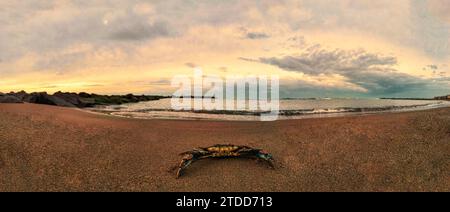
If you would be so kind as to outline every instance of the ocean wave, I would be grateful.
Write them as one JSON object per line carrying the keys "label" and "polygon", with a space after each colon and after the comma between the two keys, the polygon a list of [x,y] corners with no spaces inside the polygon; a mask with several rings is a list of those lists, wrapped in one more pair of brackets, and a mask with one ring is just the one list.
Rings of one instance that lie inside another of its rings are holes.
{"label": "ocean wave", "polygon": [[[282,110],[278,111],[278,115],[287,117],[296,116],[331,114],[360,113],[370,113],[387,111],[391,111],[412,110],[422,108],[431,108],[443,106],[443,102],[438,102],[436,103],[418,104],[414,105],[398,106],[372,107],[349,107],[329,108],[307,109],[300,109]],[[184,112],[182,113],[201,114],[226,115],[241,116],[259,116],[263,114],[267,114],[272,111],[259,111],[237,110],[182,110],[166,109],[150,108],[130,110],[126,107],[122,106],[114,106],[116,107],[102,108],[98,108],[92,109],[92,111],[106,113],[114,115],[123,114],[138,114],[153,113],[153,118],[156,114],[154,113],[161,112],[177,113]]]}

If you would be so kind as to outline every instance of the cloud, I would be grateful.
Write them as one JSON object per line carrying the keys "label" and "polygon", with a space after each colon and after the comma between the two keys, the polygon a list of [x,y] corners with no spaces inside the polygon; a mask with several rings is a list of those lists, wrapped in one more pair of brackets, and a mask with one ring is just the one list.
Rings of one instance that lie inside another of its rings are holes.
{"label": "cloud", "polygon": [[255,59],[248,58],[244,57],[238,57],[239,60],[250,62],[261,62],[259,60]]}
{"label": "cloud", "polygon": [[291,71],[300,72],[312,75],[337,73],[339,74],[343,74],[351,72],[365,71],[372,67],[379,66],[391,66],[397,64],[397,60],[395,57],[387,56],[382,56],[377,54],[369,53],[363,50],[350,50],[352,51],[336,49],[332,50],[323,49],[320,45],[316,45],[309,48],[304,52],[297,56],[287,56],[279,58],[275,57],[265,58],[259,58],[260,62],[280,67],[280,68]]}
{"label": "cloud", "polygon": [[435,16],[436,17],[442,21],[447,23],[450,24],[450,5],[448,1],[449,0],[428,0],[427,3],[428,4],[428,8],[430,11],[431,15]]}
{"label": "cloud", "polygon": [[170,85],[171,81],[168,79],[159,79],[161,80],[152,81],[151,80],[150,85]]}
{"label": "cloud", "polygon": [[61,71],[64,70],[69,67],[73,68],[74,67],[81,67],[85,65],[87,54],[86,52],[73,52],[69,53],[56,55],[47,55],[47,57],[44,57],[40,59],[34,64],[34,68],[38,70],[57,70]]}
{"label": "cloud", "polygon": [[443,81],[450,82],[450,77],[440,77],[438,78],[434,78],[434,80],[441,81]]}
{"label": "cloud", "polygon": [[[60,84],[45,84],[39,87],[41,89],[47,89],[60,88],[63,86]],[[87,87],[101,87],[105,85],[101,84],[85,84],[82,86]]]}
{"label": "cloud", "polygon": [[[2,10],[0,14],[0,50],[0,57],[6,60],[19,56],[29,51],[40,52],[57,49],[62,49],[75,43],[88,43],[99,46],[117,45],[116,41],[121,41],[123,48],[132,48],[135,41],[147,41],[158,38],[181,36],[192,28],[198,26],[211,26],[218,27],[234,25],[248,29],[242,36],[249,39],[267,39],[273,36],[263,32],[289,27],[293,30],[339,29],[349,29],[372,33],[400,43],[431,51],[438,55],[449,55],[448,36],[448,24],[436,24],[429,17],[425,22],[422,17],[428,17],[429,13],[448,16],[448,6],[441,0],[430,0],[429,7],[420,3],[401,0],[393,2],[388,0],[368,1],[343,0],[332,4],[327,0],[279,0],[257,1],[203,1],[197,2],[180,0],[158,1],[133,0],[127,1],[114,0],[78,1],[41,1],[31,0],[26,3],[16,1],[0,3]],[[417,8],[429,8],[430,11],[413,11]],[[122,44],[128,42],[133,43],[127,46]]]}
{"label": "cloud", "polygon": [[438,66],[433,64],[431,65],[427,65],[427,66],[422,69],[424,70],[430,70],[434,71],[438,69]]}
{"label": "cloud", "polygon": [[281,57],[262,57],[257,60],[242,58],[248,61],[254,61],[275,66],[287,71],[304,73],[308,76],[342,76],[348,82],[361,88],[361,92],[365,93],[370,96],[388,96],[427,88],[433,82],[401,72],[392,67],[397,64],[397,59],[392,56],[385,56],[378,54],[366,52],[365,50],[351,50],[329,49],[324,48],[319,45],[315,45],[308,48],[301,54]]}
{"label": "cloud", "polygon": [[138,21],[134,23],[120,26],[116,29],[111,32],[108,36],[109,39],[120,41],[140,41],[160,37],[167,37],[171,34],[166,24],[160,22],[152,24],[147,23]]}
{"label": "cloud", "polygon": [[186,65],[186,66],[190,68],[194,68],[198,67],[196,64],[189,62],[184,64]]}
{"label": "cloud", "polygon": [[43,53],[62,50],[75,44],[88,44],[93,46],[92,52],[97,48],[118,47],[131,52],[136,46],[136,42],[147,41],[157,38],[177,36],[177,29],[175,20],[168,20],[164,17],[156,15],[154,11],[145,8],[141,3],[149,4],[143,1],[133,0],[125,2],[112,0],[109,4],[105,1],[34,1],[28,4],[18,2],[10,3],[0,3],[0,8],[5,11],[0,14],[0,48],[0,57],[10,60],[20,57],[30,52]]}
{"label": "cloud", "polygon": [[438,67],[437,65],[429,65],[428,67],[435,70],[439,68]]}
{"label": "cloud", "polygon": [[[449,73],[449,69],[441,65],[450,54],[449,39],[448,4],[443,0],[400,0],[394,1],[344,0],[331,2],[327,0],[201,1],[172,0],[168,1],[127,0],[84,0],[70,1],[48,0],[29,0],[27,1],[0,1],[0,74],[11,76],[10,81],[18,81],[30,72],[45,77],[45,73],[71,73],[63,76],[78,78],[77,73],[90,74],[96,78],[118,76],[115,72],[127,71],[129,76],[141,74],[142,70],[156,72],[164,65],[177,67],[187,61],[195,61],[209,67],[228,66],[230,72],[239,72],[246,68],[258,68],[259,64],[249,64],[249,67],[233,66],[238,54],[245,55],[238,60],[272,65],[291,72],[301,72],[313,78],[324,76],[340,76],[350,84],[346,87],[359,87],[367,92],[400,91],[406,89],[409,82],[412,87],[422,87],[428,81],[403,73],[417,70],[397,70],[393,67],[410,67],[419,70],[426,64],[439,64],[439,71]],[[408,58],[409,54],[399,55],[399,65],[396,57],[358,50],[333,50],[317,45],[300,54],[292,54],[293,49],[306,48],[305,38],[313,38],[325,45],[345,47],[367,45],[367,49],[387,43],[395,48],[384,50],[388,52],[404,50],[420,53],[424,57]],[[325,35],[349,36],[339,44],[327,40]],[[353,41],[353,35],[364,39]],[[90,47],[78,49],[78,45]],[[28,85],[28,80],[19,86]],[[331,83],[323,78],[323,83]],[[192,68],[196,64],[186,65]]]}
{"label": "cloud", "polygon": [[218,70],[225,73],[228,71],[228,68],[224,66],[220,67],[219,66]]}
{"label": "cloud", "polygon": [[271,37],[268,34],[255,32],[250,32],[246,34],[246,38],[251,39],[263,39]]}

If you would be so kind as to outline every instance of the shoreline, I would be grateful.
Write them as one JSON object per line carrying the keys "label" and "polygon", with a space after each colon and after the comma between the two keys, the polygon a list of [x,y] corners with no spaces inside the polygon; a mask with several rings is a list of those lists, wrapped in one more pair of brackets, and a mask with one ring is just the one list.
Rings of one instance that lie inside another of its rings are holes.
{"label": "shoreline", "polygon": [[[204,121],[231,121],[254,122],[261,121],[251,118],[259,117],[261,113],[255,113],[244,111],[184,111],[166,110],[162,109],[160,110],[150,109],[139,111],[102,110],[94,108],[81,108],[80,110],[91,113],[132,119],[153,120],[181,120]],[[344,111],[337,112],[297,113],[300,110],[296,110],[280,111],[290,115],[279,115],[279,117],[276,121],[290,120],[323,118],[359,116],[380,114],[389,113],[398,113],[431,110],[441,108],[449,108],[450,104],[444,102],[437,105],[430,106],[430,104],[403,106],[394,106],[383,108],[338,108],[337,110],[343,109]],[[235,117],[246,117],[250,119],[232,119],[218,118],[196,117],[158,117],[144,116],[149,112],[169,112],[174,114],[181,113],[189,113],[193,115],[202,114],[214,115],[228,117],[226,116]],[[301,110],[304,111],[314,111],[312,110]],[[122,113],[122,115],[117,113]]]}
{"label": "shoreline", "polygon": [[[390,114],[384,113],[367,116],[337,117],[322,119],[302,119],[265,122],[166,120],[148,120],[124,118],[95,114],[76,109],[36,104],[0,104],[0,191],[446,191],[450,190],[448,159],[450,147],[450,108],[446,108]],[[250,146],[263,149],[274,156],[276,169],[269,169],[262,163],[246,159],[202,160],[189,167],[181,178],[176,179],[173,169],[181,159],[178,154],[196,147],[201,147],[227,143]]]}

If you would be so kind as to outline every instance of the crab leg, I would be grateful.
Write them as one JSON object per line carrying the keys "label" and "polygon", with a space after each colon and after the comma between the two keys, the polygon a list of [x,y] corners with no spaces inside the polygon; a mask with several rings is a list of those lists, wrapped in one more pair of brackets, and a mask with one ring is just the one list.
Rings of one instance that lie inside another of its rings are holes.
{"label": "crab leg", "polygon": [[177,178],[181,176],[181,174],[182,170],[183,170],[189,166],[194,160],[193,158],[189,159],[183,159],[180,163],[177,173]]}
{"label": "crab leg", "polygon": [[272,169],[275,169],[274,161],[271,159],[259,158],[267,162]]}
{"label": "crab leg", "polygon": [[209,155],[200,156],[196,156],[192,154],[188,155],[186,155],[186,157],[181,160],[179,167],[177,171],[177,178],[181,176],[183,170],[185,169],[189,166],[194,162],[198,160],[210,157]]}

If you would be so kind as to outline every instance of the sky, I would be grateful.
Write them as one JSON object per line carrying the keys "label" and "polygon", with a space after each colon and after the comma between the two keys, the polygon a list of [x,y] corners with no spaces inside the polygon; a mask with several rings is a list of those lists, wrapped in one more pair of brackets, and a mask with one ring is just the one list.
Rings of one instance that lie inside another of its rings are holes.
{"label": "sky", "polygon": [[276,75],[280,77],[280,97],[354,97],[361,98],[384,97],[431,97],[450,93],[450,0],[262,0],[258,1],[248,0],[123,0],[36,0],[18,1],[0,0],[0,92],[24,90],[28,92],[45,91],[91,92],[105,94],[170,94],[178,88],[170,87],[170,80],[178,74],[192,75],[194,67],[200,67],[205,75],[233,76],[262,75]]}

